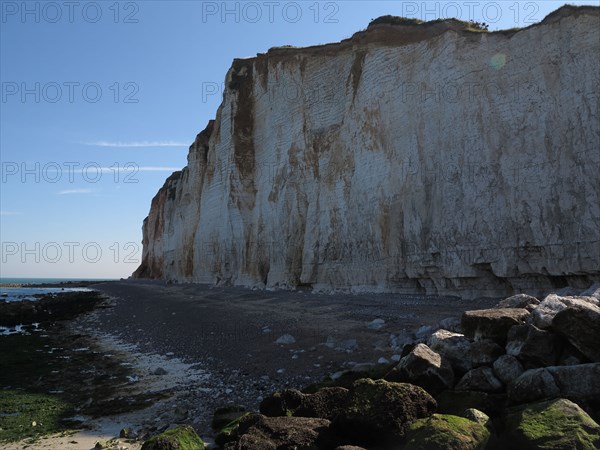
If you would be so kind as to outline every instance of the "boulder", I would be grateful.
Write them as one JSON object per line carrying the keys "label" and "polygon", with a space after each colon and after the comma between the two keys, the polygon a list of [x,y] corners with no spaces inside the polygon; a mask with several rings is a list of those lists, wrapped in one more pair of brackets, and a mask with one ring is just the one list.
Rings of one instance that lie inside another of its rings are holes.
{"label": "boulder", "polygon": [[267,417],[263,415],[256,415],[240,423],[238,431],[239,437],[235,443],[229,443],[227,449],[238,450],[275,450],[285,448],[292,448],[315,449],[324,447],[329,448],[335,447],[337,438],[329,431],[330,421],[318,418],[292,417]]}
{"label": "boulder", "polygon": [[560,354],[560,339],[553,332],[542,330],[531,324],[525,325],[518,325],[511,328],[507,336],[506,353],[517,358],[523,364],[525,368],[532,368],[550,366],[555,365]]}
{"label": "boulder", "polygon": [[506,385],[508,385],[515,381],[518,377],[522,375],[524,371],[522,364],[512,355],[503,355],[496,360],[493,365],[493,370],[498,379]]}
{"label": "boulder", "polygon": [[459,450],[484,450],[490,437],[490,432],[484,425],[466,418],[450,415],[435,414],[430,417],[425,419],[420,419],[411,424],[409,431],[407,432],[404,450],[444,450],[448,449]]}
{"label": "boulder", "polygon": [[413,345],[415,340],[414,338],[414,334],[406,331],[407,330],[403,330],[396,334],[390,334],[389,341],[390,348],[395,352],[401,352],[406,345]]}
{"label": "boulder", "polygon": [[513,384],[509,386],[507,393],[511,402],[518,404],[556,397],[561,393],[552,374],[545,368],[526,370]]}
{"label": "boulder", "polygon": [[478,423],[486,427],[491,426],[490,417],[486,414],[478,409],[472,408],[468,408],[461,416]]}
{"label": "boulder", "polygon": [[551,327],[554,316],[560,311],[567,308],[567,306],[564,302],[560,300],[560,297],[554,294],[551,294],[544,299],[532,314],[532,323],[540,329],[548,329]]}
{"label": "boulder", "polygon": [[561,311],[571,306],[581,306],[590,305],[599,306],[598,301],[592,297],[563,297],[553,294],[548,295],[532,313],[532,321],[534,325],[541,329],[547,329],[551,327],[554,317]]}
{"label": "boulder", "polygon": [[563,342],[561,353],[557,361],[557,365],[576,365],[588,363],[590,362],[588,358],[584,355],[567,340]]}
{"label": "boulder", "polygon": [[142,450],[205,450],[205,444],[196,433],[192,427],[186,425],[182,425],[153,437],[145,442],[142,447]]}
{"label": "boulder", "polygon": [[291,416],[297,408],[299,408],[304,398],[309,394],[305,394],[295,389],[287,389],[280,392],[276,392],[264,398],[261,402],[259,408],[260,413],[266,416],[272,417],[287,416]]}
{"label": "boulder", "polygon": [[461,329],[461,321],[459,317],[448,317],[438,322],[438,329],[445,330],[456,333],[460,333]]}
{"label": "boulder", "polygon": [[289,334],[285,334],[281,336],[275,341],[275,344],[283,345],[287,345],[296,343],[296,339],[291,335]]}
{"label": "boulder", "polygon": [[505,349],[493,341],[488,339],[473,342],[471,349],[471,357],[472,367],[490,366],[501,356],[505,353]]}
{"label": "boulder", "polygon": [[579,402],[580,400],[587,401],[596,401],[600,400],[600,363],[591,363],[572,366],[558,366],[545,368],[551,373],[560,389],[561,397],[567,398]]}
{"label": "boulder", "polygon": [[584,402],[600,400],[600,363],[592,363],[572,366],[556,366],[527,370],[509,387],[508,394],[511,402],[517,404],[530,402],[550,398],[561,397]]}
{"label": "boulder", "polygon": [[456,333],[460,333],[461,329],[461,318],[456,316],[448,317],[443,319],[438,322],[437,327],[433,327],[437,330],[445,330],[450,331]]}
{"label": "boulder", "polygon": [[160,367],[158,367],[151,373],[154,375],[160,376],[168,374],[168,373],[164,368]]}
{"label": "boulder", "polygon": [[431,335],[428,341],[428,346],[434,351],[440,354],[450,362],[455,372],[464,373],[472,369],[471,354],[471,343],[464,335],[452,332],[441,328]]}
{"label": "boulder", "polygon": [[503,388],[501,381],[496,378],[491,368],[487,367],[479,367],[481,368],[474,369],[466,373],[457,384],[455,388],[458,391],[464,390],[465,391],[480,391],[489,393],[500,392]]}
{"label": "boulder", "polygon": [[409,354],[400,360],[397,369],[402,380],[420,386],[430,393],[434,395],[444,390],[452,387],[454,383],[454,374],[451,365],[447,360],[424,344],[418,344]]}
{"label": "boulder", "polygon": [[385,320],[381,319],[382,318],[377,318],[370,322],[367,326],[370,329],[375,330],[379,330],[385,326]]}
{"label": "boulder", "polygon": [[434,326],[428,325],[424,325],[417,329],[415,333],[415,339],[417,343],[425,343],[431,335],[436,329]]}
{"label": "boulder", "polygon": [[557,313],[552,321],[552,328],[567,338],[569,342],[588,358],[592,361],[596,362],[600,362],[600,307],[588,302],[579,302]]}
{"label": "boulder", "polygon": [[566,399],[555,399],[508,409],[506,417],[506,433],[508,440],[508,446],[522,450],[535,450],[539,449],[556,450],[571,450],[575,449],[588,450],[594,450],[600,448],[600,426],[583,410],[576,404]]}
{"label": "boulder", "polygon": [[525,323],[530,314],[526,309],[520,308],[507,308],[503,309],[491,309],[470,311],[466,311],[463,315],[461,321],[462,330],[466,337],[476,340],[490,339],[503,346],[505,345],[507,333],[512,326]]}
{"label": "boulder", "polygon": [[119,436],[119,438],[124,439],[128,439],[132,440],[137,439],[138,435],[139,435],[136,431],[131,428],[127,427],[120,429]]}
{"label": "boulder", "polygon": [[290,416],[324,418],[332,421],[347,404],[349,395],[349,390],[342,387],[325,387],[312,394],[305,394],[294,389],[290,389],[275,393],[265,398],[260,405],[260,410],[261,414],[272,417],[279,416]]}
{"label": "boulder", "polygon": [[420,387],[404,383],[389,382],[382,380],[361,379],[355,382],[351,389],[349,405],[334,421],[333,428],[342,436],[354,439],[353,443],[361,445],[385,440],[391,436],[402,436],[410,424],[417,419],[430,416],[436,410],[436,402],[425,390]]}
{"label": "boulder", "polygon": [[540,304],[540,301],[535,297],[525,294],[518,294],[507,298],[499,302],[494,308],[524,308],[531,312]]}

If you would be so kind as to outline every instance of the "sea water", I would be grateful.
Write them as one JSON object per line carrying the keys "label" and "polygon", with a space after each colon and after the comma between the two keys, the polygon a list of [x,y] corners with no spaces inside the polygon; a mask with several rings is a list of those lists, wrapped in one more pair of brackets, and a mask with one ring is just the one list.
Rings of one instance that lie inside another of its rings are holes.
{"label": "sea water", "polygon": [[[63,278],[0,278],[0,301],[18,301],[25,300],[34,301],[39,299],[38,295],[44,295],[56,293],[73,292],[88,292],[93,290],[85,287],[33,287],[28,285],[45,284],[56,284],[68,282],[91,281],[109,281],[107,280],[95,280],[85,279]],[[20,285],[24,285],[16,287],[10,285]]]}

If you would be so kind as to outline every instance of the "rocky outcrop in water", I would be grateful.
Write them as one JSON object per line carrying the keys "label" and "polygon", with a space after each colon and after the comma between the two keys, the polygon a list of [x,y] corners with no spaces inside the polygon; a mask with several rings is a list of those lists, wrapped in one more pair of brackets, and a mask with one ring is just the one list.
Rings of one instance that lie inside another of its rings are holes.
{"label": "rocky outcrop in water", "polygon": [[154,199],[143,229],[143,262],[133,276],[177,281],[285,288],[303,286],[324,289],[504,296],[523,291],[536,295],[564,285],[583,288],[600,279],[600,133],[597,62],[600,51],[599,8],[565,6],[529,28],[488,33],[469,29],[469,25],[455,20],[442,20],[421,24],[380,20],[340,43],[304,48],[275,48],[249,59],[236,59],[227,74],[223,101],[216,115],[190,148],[187,167],[169,177]]}

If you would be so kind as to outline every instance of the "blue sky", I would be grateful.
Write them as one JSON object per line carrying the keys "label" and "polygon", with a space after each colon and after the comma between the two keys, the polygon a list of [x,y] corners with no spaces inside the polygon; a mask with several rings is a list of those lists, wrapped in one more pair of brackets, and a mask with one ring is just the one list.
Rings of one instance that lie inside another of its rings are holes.
{"label": "blue sky", "polygon": [[[339,41],[366,27],[371,19],[388,13],[426,20],[449,16],[487,22],[492,30],[528,25],[540,20],[566,2],[503,2],[469,1],[443,2],[401,1],[290,2],[112,1],[1,1],[0,38],[0,157],[2,168],[0,203],[1,277],[67,277],[112,278],[129,276],[141,260],[141,226],[152,198],[171,172],[185,166],[188,146],[214,115],[220,102],[222,82],[233,58],[253,56],[271,47],[283,45],[304,46]],[[598,5],[599,1],[577,1],[568,3]]]}

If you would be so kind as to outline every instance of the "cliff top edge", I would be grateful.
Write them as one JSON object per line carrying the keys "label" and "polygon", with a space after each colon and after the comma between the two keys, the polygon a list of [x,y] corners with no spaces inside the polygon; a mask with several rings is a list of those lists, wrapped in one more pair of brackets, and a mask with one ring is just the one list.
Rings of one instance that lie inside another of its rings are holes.
{"label": "cliff top edge", "polygon": [[600,16],[600,7],[589,5],[564,5],[549,14],[541,21],[522,28],[515,28],[493,31],[480,28],[478,23],[462,21],[454,18],[438,19],[425,22],[415,19],[389,15],[379,17],[371,21],[366,29],[355,33],[350,37],[341,41],[304,47],[284,46],[271,47],[266,53],[259,53],[255,56],[234,59],[234,61],[250,61],[265,58],[272,58],[296,56],[308,56],[325,55],[358,45],[365,45],[370,44],[391,46],[409,44],[438,36],[446,32],[451,31],[477,36],[482,34],[496,36],[503,36],[510,37],[517,33],[533,28],[557,22],[566,17],[584,15],[591,15]]}

